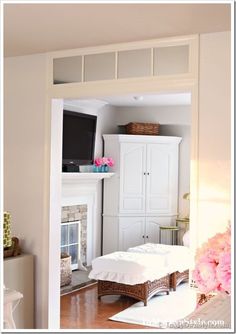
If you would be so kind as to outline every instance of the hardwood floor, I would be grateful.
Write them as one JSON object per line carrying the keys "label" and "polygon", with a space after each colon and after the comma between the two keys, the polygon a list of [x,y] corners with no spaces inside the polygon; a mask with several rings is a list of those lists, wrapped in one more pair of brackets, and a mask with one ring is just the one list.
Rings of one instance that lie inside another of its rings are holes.
{"label": "hardwood floor", "polygon": [[127,308],[138,301],[131,298],[122,296],[103,296],[99,301],[97,297],[97,284],[84,288],[76,292],[65,295],[61,297],[61,329],[152,329],[148,327],[108,320],[111,316]]}

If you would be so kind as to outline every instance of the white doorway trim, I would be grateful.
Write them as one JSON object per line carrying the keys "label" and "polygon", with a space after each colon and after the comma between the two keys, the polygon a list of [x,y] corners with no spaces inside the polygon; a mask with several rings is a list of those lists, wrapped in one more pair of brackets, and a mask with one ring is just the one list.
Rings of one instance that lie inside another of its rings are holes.
{"label": "white doorway trim", "polygon": [[62,138],[63,106],[63,99],[52,99],[50,104],[51,126],[51,148],[50,171],[50,204],[49,242],[48,254],[49,258],[48,269],[48,328],[53,329],[60,328],[60,243],[61,209],[61,188],[62,144]]}

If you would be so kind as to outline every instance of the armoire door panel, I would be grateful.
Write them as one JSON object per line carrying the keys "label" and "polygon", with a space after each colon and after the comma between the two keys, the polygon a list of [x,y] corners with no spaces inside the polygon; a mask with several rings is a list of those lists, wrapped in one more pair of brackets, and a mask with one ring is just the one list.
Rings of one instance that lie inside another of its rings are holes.
{"label": "armoire door panel", "polygon": [[150,218],[146,218],[146,225],[145,238],[145,242],[152,243],[159,243],[159,229],[160,223],[157,218],[148,217]]}
{"label": "armoire door panel", "polygon": [[143,243],[144,243],[145,220],[145,218],[139,217],[138,217],[129,217],[125,218],[121,218],[120,220],[119,245],[119,250],[123,251],[127,251],[128,248],[137,246]]}
{"label": "armoire door panel", "polygon": [[168,213],[170,210],[170,200],[169,202],[170,194],[170,190],[171,174],[170,170],[171,162],[171,152],[169,148],[169,144],[147,144],[147,180],[146,213]]}
{"label": "armoire door panel", "polygon": [[148,210],[151,211],[159,210],[162,211],[168,211],[169,209],[169,198],[167,197],[161,197],[159,196],[157,200],[157,198],[153,196],[154,197],[149,197]]}
{"label": "armoire door panel", "polygon": [[[175,218],[171,217],[146,217],[145,240],[146,243],[159,243],[160,241],[160,226],[167,226],[174,225],[175,223]],[[171,232],[169,231],[166,233],[162,231],[161,242],[163,244],[172,244]]]}
{"label": "armoire door panel", "polygon": [[126,197],[124,198],[123,199],[123,209],[127,211],[134,210],[138,210],[143,207],[143,200],[142,196],[141,198],[132,198]]}
{"label": "armoire door panel", "polygon": [[121,189],[120,194],[121,194],[120,203],[120,212],[135,213],[145,213],[145,178],[144,173],[145,169],[146,149],[146,145],[137,143],[125,143],[121,145],[121,154],[120,185]]}

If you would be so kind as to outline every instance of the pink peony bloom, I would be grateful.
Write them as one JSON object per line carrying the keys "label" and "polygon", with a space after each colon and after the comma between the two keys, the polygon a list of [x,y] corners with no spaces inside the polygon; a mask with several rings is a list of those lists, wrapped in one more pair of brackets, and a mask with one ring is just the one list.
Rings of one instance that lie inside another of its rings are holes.
{"label": "pink peony bloom", "polygon": [[220,282],[220,289],[226,291],[230,293],[231,291],[231,253],[229,252],[226,253],[223,253],[220,255],[219,264],[217,267],[216,271],[216,275],[219,282]]}
{"label": "pink peony bloom", "polygon": [[208,252],[211,252],[213,257],[218,261],[219,259],[219,254],[222,252],[230,250],[230,233],[229,235],[227,231],[226,233],[218,233],[213,237],[203,244],[201,248],[197,250],[196,256],[196,260]]}
{"label": "pink peony bloom", "polygon": [[97,158],[94,160],[94,164],[98,167],[100,167],[102,164],[103,163],[102,158]]}
{"label": "pink peony bloom", "polygon": [[102,160],[102,164],[104,165],[108,165],[108,158],[107,157],[103,157]]}
{"label": "pink peony bloom", "polygon": [[112,158],[108,157],[103,157],[102,160],[102,164],[105,165],[109,166],[110,167],[114,166],[114,160]]}
{"label": "pink peony bloom", "polygon": [[208,263],[203,261],[199,263],[198,264],[193,273],[193,278],[197,283],[199,289],[204,293],[209,293],[207,292],[212,291],[216,290],[219,284],[216,277],[216,269],[217,265],[214,263]]}
{"label": "pink peony bloom", "polygon": [[103,165],[106,165],[110,167],[114,166],[114,160],[110,157],[103,157],[101,158],[96,158],[94,161],[95,166],[99,167]]}
{"label": "pink peony bloom", "polygon": [[109,167],[113,167],[114,165],[114,160],[113,159],[109,157],[108,159],[107,157],[107,163]]}
{"label": "pink peony bloom", "polygon": [[195,259],[196,261],[196,266],[193,272],[193,278],[196,282],[199,288],[203,293],[207,293],[213,291],[224,291],[231,292],[231,232],[230,225],[225,233],[218,233],[213,237],[203,244],[201,248],[197,250]]}

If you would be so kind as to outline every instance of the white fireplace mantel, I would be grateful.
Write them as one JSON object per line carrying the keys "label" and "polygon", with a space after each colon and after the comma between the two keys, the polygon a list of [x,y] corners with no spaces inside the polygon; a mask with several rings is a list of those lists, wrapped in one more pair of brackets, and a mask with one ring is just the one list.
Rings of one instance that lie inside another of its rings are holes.
{"label": "white fireplace mantel", "polygon": [[95,183],[95,185],[98,181],[103,179],[112,177],[115,174],[113,173],[107,173],[109,172],[103,173],[95,173],[89,172],[91,173],[62,173],[62,183],[82,183],[87,182],[91,184],[91,183]]}

